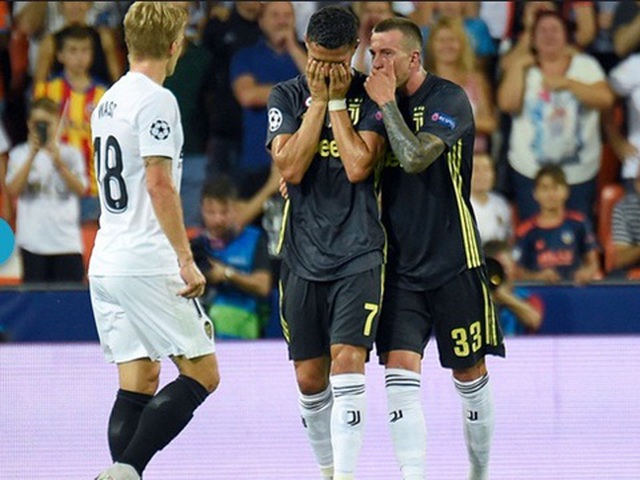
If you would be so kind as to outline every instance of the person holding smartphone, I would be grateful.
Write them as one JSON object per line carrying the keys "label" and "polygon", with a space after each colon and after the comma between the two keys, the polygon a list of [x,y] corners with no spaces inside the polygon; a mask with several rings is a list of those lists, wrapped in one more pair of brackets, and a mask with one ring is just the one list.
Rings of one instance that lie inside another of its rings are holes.
{"label": "person holding smartphone", "polygon": [[16,242],[20,249],[23,268],[23,279],[24,283],[82,282],[84,278],[80,221],[80,198],[87,185],[86,169],[81,152],[74,147],[59,142],[56,135],[60,120],[58,103],[46,97],[34,101],[31,105],[28,121],[28,142],[18,145],[9,152],[6,186],[9,195],[17,199]]}

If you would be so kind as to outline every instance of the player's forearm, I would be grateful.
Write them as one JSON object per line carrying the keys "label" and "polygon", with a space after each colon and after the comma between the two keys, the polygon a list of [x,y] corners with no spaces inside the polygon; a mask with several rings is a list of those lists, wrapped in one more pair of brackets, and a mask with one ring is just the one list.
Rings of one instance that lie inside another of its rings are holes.
{"label": "player's forearm", "polygon": [[330,118],[333,132],[340,158],[348,178],[351,183],[356,183],[365,180],[372,172],[377,160],[377,152],[371,151],[366,143],[354,128],[347,110],[336,111],[330,112]]}
{"label": "player's forearm", "polygon": [[433,135],[425,134],[421,134],[419,138],[410,130],[403,118],[396,102],[392,101],[384,104],[381,108],[383,114],[383,118],[390,144],[394,153],[403,169],[408,173],[419,173],[427,168],[441,155],[444,150],[444,143]]}
{"label": "player's forearm", "polygon": [[301,182],[313,159],[317,151],[327,106],[326,102],[313,101],[309,107],[299,129],[282,145],[278,145],[272,151],[273,160],[280,171],[285,181],[295,185]]}
{"label": "player's forearm", "polygon": [[167,182],[153,185],[148,190],[153,208],[157,219],[163,231],[177,255],[181,267],[185,263],[193,259],[192,253],[184,225],[183,214],[179,196],[173,185]]}

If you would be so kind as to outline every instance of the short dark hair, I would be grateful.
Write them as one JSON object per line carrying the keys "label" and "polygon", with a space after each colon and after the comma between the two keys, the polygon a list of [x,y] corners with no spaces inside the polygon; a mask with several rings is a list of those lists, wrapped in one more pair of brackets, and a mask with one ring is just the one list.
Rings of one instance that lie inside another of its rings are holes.
{"label": "short dark hair", "polygon": [[381,33],[396,30],[400,31],[403,35],[406,38],[411,42],[416,44],[421,52],[423,47],[423,37],[420,28],[412,21],[406,18],[396,16],[381,21],[374,26],[373,33]]}
{"label": "short dark hair", "polygon": [[66,41],[71,39],[76,40],[89,40],[93,48],[94,34],[91,27],[76,25],[70,25],[57,32],[55,36],[56,50],[58,53],[63,49]]}
{"label": "short dark hair", "polygon": [[201,202],[207,199],[211,199],[223,202],[237,200],[238,196],[238,192],[236,187],[229,177],[222,175],[207,183],[203,186],[201,194]]}
{"label": "short dark hair", "polygon": [[355,45],[358,39],[359,20],[355,14],[347,8],[339,6],[332,5],[323,8],[314,13],[311,17],[308,24],[306,33],[307,41],[315,43],[327,49],[334,50],[341,47]]}
{"label": "short dark hair", "polygon": [[35,110],[41,110],[56,116],[60,116],[60,108],[59,104],[52,99],[48,97],[42,97],[32,100],[29,106],[29,115]]}
{"label": "short dark hair", "polygon": [[557,165],[549,164],[540,168],[537,173],[534,180],[534,185],[537,186],[543,177],[548,177],[552,179],[555,183],[569,187],[566,178],[566,176],[562,168]]}

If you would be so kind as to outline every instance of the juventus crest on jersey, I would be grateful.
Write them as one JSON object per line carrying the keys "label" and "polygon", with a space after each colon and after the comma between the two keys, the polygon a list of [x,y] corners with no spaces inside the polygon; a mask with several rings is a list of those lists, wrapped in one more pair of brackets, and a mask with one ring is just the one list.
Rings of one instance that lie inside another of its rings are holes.
{"label": "juventus crest on jersey", "polygon": [[95,168],[101,206],[100,227],[91,259],[89,275],[150,275],[175,273],[178,269],[176,255],[163,232],[155,215],[147,189],[144,161],[144,157],[167,157],[171,159],[174,186],[179,189],[181,173],[183,134],[178,104],[172,93],[141,73],[129,72],[114,84],[104,95],[92,114],[91,121]]}

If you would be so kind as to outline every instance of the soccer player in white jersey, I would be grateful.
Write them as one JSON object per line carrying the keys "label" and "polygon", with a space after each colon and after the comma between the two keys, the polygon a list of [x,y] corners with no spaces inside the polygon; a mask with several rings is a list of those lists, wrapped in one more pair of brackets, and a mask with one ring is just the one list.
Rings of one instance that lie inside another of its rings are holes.
{"label": "soccer player in white jersey", "polygon": [[[172,74],[180,53],[187,16],[184,10],[164,2],[136,2],[130,8],[123,22],[131,69],[105,93],[92,115],[91,123],[102,213],[89,269],[91,300],[102,349],[108,362],[117,363],[120,387],[109,419],[108,436],[113,465],[98,476],[99,480],[137,480],[154,454],[172,441],[189,422],[195,410],[218,385],[219,377],[211,323],[195,299],[204,292],[205,278],[195,265],[183,223],[183,215],[177,190],[180,180],[183,135],[177,100],[161,83]],[[179,369],[179,377],[158,391],[160,368],[159,359],[169,356]]]}

